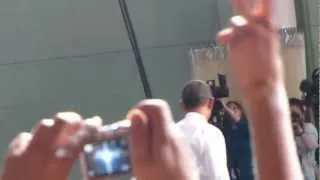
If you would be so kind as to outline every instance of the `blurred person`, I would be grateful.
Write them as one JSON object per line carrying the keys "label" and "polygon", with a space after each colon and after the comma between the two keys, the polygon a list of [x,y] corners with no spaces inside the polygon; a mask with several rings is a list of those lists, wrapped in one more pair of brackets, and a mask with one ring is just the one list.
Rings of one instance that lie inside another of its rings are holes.
{"label": "blurred person", "polygon": [[290,98],[289,100],[291,112],[292,120],[292,126],[294,131],[295,139],[302,169],[305,179],[306,180],[316,180],[316,169],[315,152],[318,147],[318,135],[317,131],[315,127],[312,123],[311,116],[307,116],[306,111],[308,109],[304,109],[303,101],[299,99],[295,98]]}
{"label": "blurred person", "polygon": [[213,126],[208,123],[214,104],[214,99],[211,92],[210,86],[203,81],[197,80],[193,80],[188,82],[187,82],[182,91],[181,96],[181,104],[183,109],[186,113],[185,117],[177,123],[177,127],[182,133],[187,144],[189,144],[194,154],[194,158],[199,169],[201,180],[230,180],[227,167],[226,150],[225,140],[221,131],[217,127]]}
{"label": "blurred person", "polygon": [[303,118],[303,122],[305,118],[304,117],[304,112],[306,111],[306,107],[303,102],[303,101],[297,98],[290,98],[289,100],[289,104],[290,110],[291,112],[295,112],[298,113],[301,118]]}
{"label": "blurred person", "polygon": [[253,173],[252,158],[250,133],[248,121],[245,114],[241,104],[236,101],[228,101],[227,103],[223,103],[227,112],[230,116],[227,120],[231,121],[231,128],[229,132],[230,140],[227,147],[228,157],[229,171],[232,170],[236,173],[237,180],[254,180]]}

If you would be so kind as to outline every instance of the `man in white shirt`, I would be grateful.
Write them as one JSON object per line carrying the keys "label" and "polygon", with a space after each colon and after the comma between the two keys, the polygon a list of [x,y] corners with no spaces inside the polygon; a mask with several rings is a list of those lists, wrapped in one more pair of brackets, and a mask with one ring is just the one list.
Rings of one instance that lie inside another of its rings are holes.
{"label": "man in white shirt", "polygon": [[182,132],[185,140],[190,146],[193,152],[195,160],[199,169],[200,176],[200,180],[229,180],[230,178],[227,167],[226,146],[224,137],[221,131],[214,126],[209,124],[208,122],[214,103],[214,99],[211,93],[211,89],[205,82],[197,80],[192,80],[186,84],[182,91],[181,102],[183,108],[186,113],[185,117],[180,121],[177,124],[178,129]]}

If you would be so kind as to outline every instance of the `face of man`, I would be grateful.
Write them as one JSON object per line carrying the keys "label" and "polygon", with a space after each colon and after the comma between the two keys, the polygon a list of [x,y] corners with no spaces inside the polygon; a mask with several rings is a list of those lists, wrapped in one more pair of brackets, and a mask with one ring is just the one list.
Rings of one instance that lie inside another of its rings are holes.
{"label": "face of man", "polygon": [[204,107],[203,112],[206,117],[209,118],[211,115],[214,104],[214,100],[213,99],[209,99],[205,101],[204,104],[206,104],[202,107]]}
{"label": "face of man", "polygon": [[300,108],[299,106],[295,105],[290,105],[290,110],[292,114],[293,112],[299,114],[300,117],[303,117],[303,113]]}
{"label": "face of man", "polygon": [[292,105],[294,106],[290,106],[291,114],[292,127],[295,135],[299,135],[303,133],[303,119],[304,121],[303,117],[304,117],[302,112],[300,108],[298,107],[300,106],[296,106]]}

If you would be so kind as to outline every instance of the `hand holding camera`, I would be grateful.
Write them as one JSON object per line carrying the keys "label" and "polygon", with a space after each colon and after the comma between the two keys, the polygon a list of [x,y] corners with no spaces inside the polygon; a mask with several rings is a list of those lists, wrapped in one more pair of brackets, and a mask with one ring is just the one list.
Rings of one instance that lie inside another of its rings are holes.
{"label": "hand holding camera", "polygon": [[139,180],[161,180],[165,179],[178,180],[182,179],[187,180],[198,180],[198,175],[194,163],[190,158],[191,153],[188,147],[179,139],[180,137],[175,130],[171,112],[167,103],[162,100],[145,100],[135,106],[128,114],[126,120],[102,127],[102,120],[97,117],[86,120],[82,120],[81,116],[75,113],[59,113],[52,119],[42,120],[34,129],[32,133],[22,133],[13,140],[6,158],[0,180],[66,180],[71,170],[74,163],[80,154],[85,179],[95,180],[98,179],[105,179],[133,171],[133,175]]}
{"label": "hand holding camera", "polygon": [[132,169],[132,174],[139,180],[161,180],[165,179],[178,180],[182,179],[187,180],[198,180],[198,174],[194,163],[190,158],[191,153],[188,147],[180,140],[175,128],[171,112],[168,104],[162,100],[146,100],[139,103],[131,110],[127,113],[127,119],[101,128],[94,141],[85,145],[81,159],[85,177],[90,180],[103,179],[116,176],[120,174],[129,173]]}
{"label": "hand holding camera", "polygon": [[[82,149],[82,147],[90,137],[89,134],[92,134],[101,122],[99,119],[91,119],[87,121],[83,121],[80,115],[70,112],[58,113],[53,119],[44,119],[33,128],[32,132],[24,132],[15,137],[9,146],[9,150],[6,156],[3,169],[0,180],[64,180],[68,177],[73,165]],[[68,147],[68,151],[65,147]]]}

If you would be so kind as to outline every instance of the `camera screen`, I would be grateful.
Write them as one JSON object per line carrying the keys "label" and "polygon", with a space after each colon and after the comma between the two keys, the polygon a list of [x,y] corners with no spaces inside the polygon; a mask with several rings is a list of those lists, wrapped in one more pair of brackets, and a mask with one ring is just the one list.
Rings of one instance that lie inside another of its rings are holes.
{"label": "camera screen", "polygon": [[84,146],[84,152],[87,157],[88,169],[88,175],[91,177],[106,176],[130,172],[131,168],[129,157],[128,146],[127,140],[124,136],[120,138],[101,141],[97,143],[92,144],[88,144]]}

